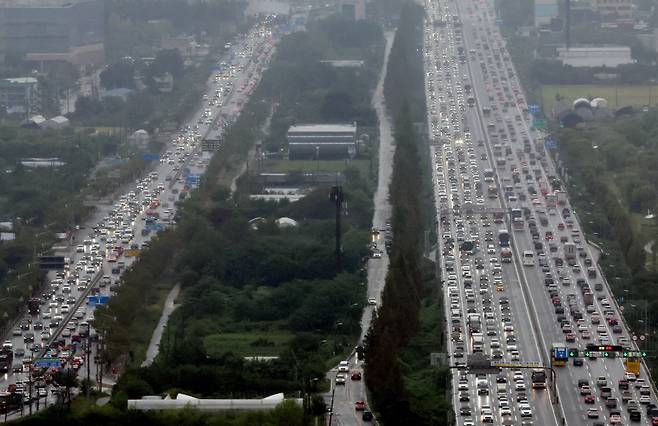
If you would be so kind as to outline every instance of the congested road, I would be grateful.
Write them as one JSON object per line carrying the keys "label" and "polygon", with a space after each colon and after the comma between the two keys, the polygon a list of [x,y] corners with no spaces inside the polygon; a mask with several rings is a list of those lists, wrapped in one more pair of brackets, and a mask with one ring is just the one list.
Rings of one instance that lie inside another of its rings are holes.
{"label": "congested road", "polygon": [[[208,82],[202,105],[171,140],[152,169],[130,189],[110,204],[98,205],[86,224],[81,226],[72,236],[69,249],[55,253],[68,258],[65,270],[48,272],[46,287],[32,303],[31,310],[16,325],[3,344],[13,355],[13,362],[7,373],[0,378],[0,387],[12,390],[15,395],[22,394],[24,414],[30,402],[42,406],[56,402],[57,385],[44,378],[61,366],[76,369],[82,379],[87,373],[87,359],[83,349],[89,340],[95,341],[97,337],[93,327],[95,302],[111,296],[122,284],[121,276],[129,268],[142,250],[148,249],[150,239],[160,231],[175,224],[177,202],[184,199],[198,182],[195,177],[203,174],[210,157],[201,151],[201,140],[206,139],[220,139],[224,129],[236,119],[258,81],[274,50],[275,41],[269,21],[263,21],[255,25],[232,45],[227,45],[227,51],[218,63]],[[92,343],[90,378],[95,379],[97,365],[93,363],[96,345]],[[4,402],[12,401],[9,408],[16,409],[15,398],[6,393],[1,393]],[[48,360],[56,360],[57,367],[47,368]],[[44,367],[38,369],[31,364],[37,359]],[[21,413],[17,412],[7,418],[11,419]],[[105,372],[112,379],[111,372]]]}
{"label": "congested road", "polygon": [[[533,389],[534,368],[505,368],[497,375],[474,375],[460,369],[454,379],[454,406],[460,424],[550,424],[589,425],[651,423],[650,408],[657,401],[643,366],[639,378],[627,373],[620,352],[611,350],[603,360],[603,352],[593,351],[584,359],[587,344],[619,345],[626,349],[636,350],[607,286],[596,265],[539,135],[531,127],[526,102],[503,40],[495,24],[493,2],[481,1],[450,2],[430,1],[426,4],[428,15],[425,30],[425,62],[429,126],[431,134],[445,298],[445,310],[451,338],[449,345],[452,366],[465,363],[469,354],[480,352],[495,362],[526,367],[553,365],[557,378],[557,399],[550,400],[552,383],[548,374],[546,391],[540,386],[540,373]],[[553,354],[578,349],[577,356],[556,359]]]}

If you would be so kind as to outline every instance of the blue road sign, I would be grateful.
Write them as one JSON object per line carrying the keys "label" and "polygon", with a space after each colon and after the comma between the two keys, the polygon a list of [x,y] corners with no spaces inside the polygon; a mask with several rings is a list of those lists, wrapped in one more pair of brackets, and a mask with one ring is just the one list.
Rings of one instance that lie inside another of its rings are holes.
{"label": "blue road sign", "polygon": [[554,358],[558,360],[568,359],[568,355],[567,348],[565,347],[556,347],[554,350]]}
{"label": "blue road sign", "polygon": [[529,104],[528,107],[528,112],[534,115],[540,112],[540,108],[539,105],[535,104]]}
{"label": "blue road sign", "polygon": [[558,146],[558,141],[552,138],[547,138],[545,141],[545,145],[546,149],[551,150],[556,150]]}
{"label": "blue road sign", "polygon": [[152,223],[146,223],[144,229],[145,229],[149,231],[153,231],[158,232],[164,230],[164,225],[160,223],[154,223],[156,222]]}
{"label": "blue road sign", "polygon": [[195,186],[199,186],[200,182],[200,175],[188,175],[186,178],[186,184],[191,187]]}
{"label": "blue road sign", "polygon": [[93,307],[101,305],[106,305],[109,301],[110,297],[108,296],[88,296],[88,302],[87,300],[88,305],[92,306]]}
{"label": "blue road sign", "polygon": [[160,159],[160,158],[159,154],[149,153],[145,153],[141,155],[142,160],[147,161],[159,161]]}
{"label": "blue road sign", "polygon": [[36,360],[33,363],[34,366],[42,368],[59,367],[63,364],[59,358],[41,358]]}

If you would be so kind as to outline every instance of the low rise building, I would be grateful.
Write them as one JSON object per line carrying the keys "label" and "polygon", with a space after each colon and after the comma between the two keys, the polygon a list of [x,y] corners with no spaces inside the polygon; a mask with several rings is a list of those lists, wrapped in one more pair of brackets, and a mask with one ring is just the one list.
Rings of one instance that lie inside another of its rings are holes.
{"label": "low rise building", "polygon": [[625,64],[629,64],[634,62],[631,56],[631,49],[627,46],[620,46],[607,45],[603,46],[581,46],[566,48],[557,48],[558,58],[563,64],[578,67],[608,67],[613,68]]}
{"label": "low rise building", "polygon": [[288,131],[287,136],[289,159],[304,159],[308,160],[353,158],[356,154],[356,123],[352,124],[308,124],[291,126]]}
{"label": "low rise building", "polygon": [[5,109],[7,113],[16,113],[30,115],[41,110],[38,80],[32,77],[21,77],[19,78],[9,78],[0,80],[0,105]]}
{"label": "low rise building", "polygon": [[625,19],[632,19],[632,0],[593,0],[592,7],[600,16],[608,18]]}

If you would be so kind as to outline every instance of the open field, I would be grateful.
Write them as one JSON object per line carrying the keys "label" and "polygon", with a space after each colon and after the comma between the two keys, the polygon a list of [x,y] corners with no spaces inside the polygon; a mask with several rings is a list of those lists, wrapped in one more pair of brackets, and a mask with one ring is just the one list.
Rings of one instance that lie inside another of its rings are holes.
{"label": "open field", "polygon": [[[314,172],[318,170],[322,172],[329,172],[343,171],[346,167],[351,166],[358,168],[363,176],[367,178],[369,171],[369,160],[360,159],[354,160],[322,160],[318,161],[310,160],[283,160],[267,159],[262,162],[261,169],[263,171],[274,173],[280,173],[294,171]],[[374,163],[373,168],[377,165]]]}
{"label": "open field", "polygon": [[277,356],[285,346],[286,342],[292,338],[291,334],[276,332],[264,332],[242,333],[225,333],[208,335],[204,340],[204,345],[206,352],[209,356],[218,356],[225,352],[231,351],[239,356]]}
{"label": "open field", "polygon": [[542,109],[547,113],[552,112],[556,102],[556,95],[560,95],[569,107],[577,98],[595,98],[600,97],[608,100],[610,108],[617,108],[622,106],[631,105],[638,107],[645,105],[652,105],[658,102],[658,85],[588,85],[544,85],[541,90],[542,98]]}

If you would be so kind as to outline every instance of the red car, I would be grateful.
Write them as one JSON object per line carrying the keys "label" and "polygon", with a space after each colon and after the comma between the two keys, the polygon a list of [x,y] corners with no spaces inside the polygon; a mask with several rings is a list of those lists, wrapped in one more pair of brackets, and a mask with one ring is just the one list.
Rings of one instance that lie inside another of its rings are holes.
{"label": "red car", "polygon": [[565,228],[565,227],[564,223],[559,223],[557,227],[558,227],[558,230],[564,230]]}
{"label": "red car", "polygon": [[366,406],[366,405],[364,401],[363,401],[360,400],[355,402],[355,410],[360,411],[361,411],[365,410]]}
{"label": "red car", "polygon": [[351,375],[351,380],[356,381],[363,379],[360,372],[353,372]]}
{"label": "red car", "polygon": [[652,425],[654,426],[658,426],[658,417],[654,417],[656,416],[652,417]]}
{"label": "red car", "polygon": [[596,399],[595,396],[590,394],[591,395],[586,395],[584,398],[584,402],[587,404],[594,404]]}
{"label": "red car", "polygon": [[576,338],[576,335],[573,333],[567,333],[566,336],[566,341],[569,342],[575,342]]}

